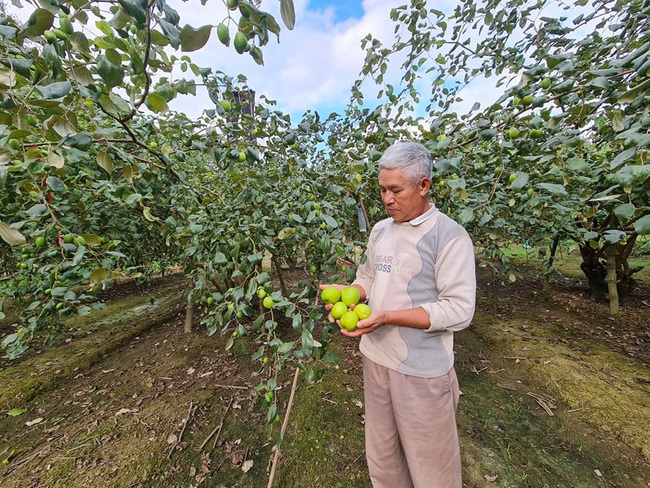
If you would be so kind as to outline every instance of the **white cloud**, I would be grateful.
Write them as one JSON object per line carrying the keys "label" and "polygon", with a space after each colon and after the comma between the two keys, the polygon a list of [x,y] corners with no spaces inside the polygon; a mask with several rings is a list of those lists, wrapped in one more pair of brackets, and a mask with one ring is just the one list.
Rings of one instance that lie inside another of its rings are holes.
{"label": "white cloud", "polygon": [[[226,48],[220,44],[214,35],[201,51],[189,53],[194,62],[201,66],[223,71],[231,75],[243,74],[247,76],[249,86],[257,92],[277,101],[279,109],[292,114],[292,120],[298,119],[307,109],[319,110],[325,116],[332,110],[343,108],[349,99],[350,88],[358,76],[363,64],[364,53],[361,49],[361,39],[370,33],[384,39],[386,44],[391,45],[394,26],[389,17],[391,8],[403,2],[399,0],[367,0],[363,2],[364,16],[360,19],[352,18],[336,23],[333,7],[313,11],[308,9],[308,2],[304,0],[295,0],[296,24],[294,30],[288,31],[282,23],[278,6],[280,2],[266,1],[261,5],[274,15],[282,27],[279,45],[274,35],[267,45],[263,47],[265,66],[257,66],[248,54],[238,55],[233,48]],[[207,23],[216,25],[226,17],[226,10],[220,2],[212,0],[203,8],[198,0],[183,1],[175,0],[171,4],[181,13],[181,23],[188,23],[195,27]],[[202,109],[211,108],[212,104],[204,93],[196,98],[175,103],[173,107],[195,117]],[[234,35],[234,25],[230,31]]]}

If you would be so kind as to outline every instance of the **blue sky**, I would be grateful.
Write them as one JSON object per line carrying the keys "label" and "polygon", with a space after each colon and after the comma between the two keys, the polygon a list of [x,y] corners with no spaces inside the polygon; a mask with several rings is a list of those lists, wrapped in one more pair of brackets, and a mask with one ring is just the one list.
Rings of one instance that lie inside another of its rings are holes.
{"label": "blue sky", "polygon": [[335,22],[341,22],[351,18],[360,19],[363,17],[364,10],[362,6],[362,2],[359,0],[309,0],[308,9],[316,11],[328,8],[333,8],[335,12]]}

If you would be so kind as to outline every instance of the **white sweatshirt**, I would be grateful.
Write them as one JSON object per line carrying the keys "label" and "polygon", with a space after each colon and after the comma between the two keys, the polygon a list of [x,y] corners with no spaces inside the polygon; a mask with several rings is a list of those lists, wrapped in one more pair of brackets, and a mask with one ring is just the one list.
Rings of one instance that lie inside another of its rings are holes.
{"label": "white sweatshirt", "polygon": [[474,314],[476,295],[476,274],[473,244],[466,230],[431,204],[431,208],[423,215],[409,222],[397,222],[390,218],[381,221],[374,226],[369,237],[365,262],[359,267],[354,284],[360,285],[367,292],[369,306],[374,310],[397,310],[421,307],[429,314],[430,328],[424,329],[402,326],[386,325],[371,333],[363,335],[360,342],[360,351],[374,362],[402,373],[420,377],[437,377],[448,373],[454,364],[453,333],[468,327]]}

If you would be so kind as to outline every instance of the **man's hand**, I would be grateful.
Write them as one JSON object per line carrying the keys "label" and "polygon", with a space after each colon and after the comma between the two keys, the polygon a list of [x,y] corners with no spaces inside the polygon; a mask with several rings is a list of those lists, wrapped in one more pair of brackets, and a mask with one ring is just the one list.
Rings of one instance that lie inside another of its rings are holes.
{"label": "man's hand", "polygon": [[[328,313],[328,321],[331,323],[335,323],[339,326],[341,333],[349,337],[359,337],[364,334],[369,333],[384,325],[385,314],[380,311],[374,312],[371,315],[365,319],[357,323],[357,329],[351,332],[341,327],[339,320],[333,318],[331,314]],[[321,291],[328,287],[333,286],[340,290],[341,290],[351,285],[331,284],[319,284],[319,290]],[[334,304],[324,304],[325,310],[329,312],[332,308]],[[362,294],[362,300],[365,300],[365,290]],[[351,306],[352,311],[355,306]]]}
{"label": "man's hand", "polygon": [[[355,338],[374,331],[386,324],[384,319],[386,314],[382,311],[373,311],[370,316],[358,322],[357,327],[354,331],[349,331],[340,326],[339,321],[336,321],[340,328],[342,334],[348,337]],[[332,322],[335,320],[330,315],[331,321]]]}

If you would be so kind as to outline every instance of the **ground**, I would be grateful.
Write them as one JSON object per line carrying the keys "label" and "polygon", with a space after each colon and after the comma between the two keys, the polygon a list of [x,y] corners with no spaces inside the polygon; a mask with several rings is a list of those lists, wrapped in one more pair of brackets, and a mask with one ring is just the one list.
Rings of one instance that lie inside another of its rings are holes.
{"label": "ground", "polygon": [[[267,379],[271,367],[249,357],[257,348],[255,336],[244,337],[232,351],[225,351],[226,337],[217,334],[209,338],[200,328],[198,312],[193,333],[183,333],[184,310],[182,275],[171,275],[146,289],[127,282],[102,297],[110,307],[70,326],[50,345],[32,349],[21,359],[0,361],[0,479],[3,487],[267,487],[282,418],[269,434],[261,397],[253,388]],[[606,304],[594,303],[586,294],[586,285],[576,277],[553,277],[549,291],[545,292],[534,268],[522,262],[515,284],[501,284],[486,268],[479,269],[479,297],[476,317],[470,328],[456,335],[456,362],[462,393],[458,417],[465,487],[650,487],[650,325],[647,318],[650,300],[650,279],[645,275],[634,299],[628,300],[615,318],[609,315]],[[322,379],[310,384],[299,382],[274,474],[274,487],[370,487],[363,452],[363,398],[359,355],[355,342],[341,336],[331,346],[343,358],[339,365],[320,364],[326,371]],[[294,369],[284,370],[277,396],[284,416],[290,395]]]}

